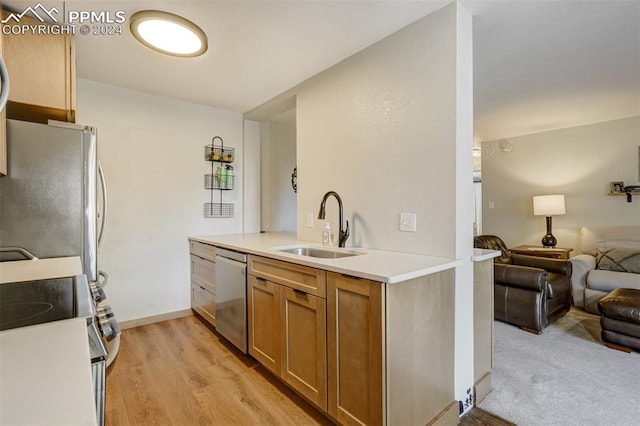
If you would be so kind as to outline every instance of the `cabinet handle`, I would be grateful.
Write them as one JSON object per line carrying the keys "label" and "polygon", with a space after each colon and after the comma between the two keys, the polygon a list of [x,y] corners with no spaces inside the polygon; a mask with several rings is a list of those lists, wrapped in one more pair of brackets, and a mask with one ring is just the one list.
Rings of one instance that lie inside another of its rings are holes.
{"label": "cabinet handle", "polygon": [[297,289],[293,289],[294,293],[305,296],[307,295],[307,293],[301,290]]}
{"label": "cabinet handle", "polygon": [[360,277],[349,275],[348,275],[340,273],[339,275],[346,278],[360,280],[366,280],[368,279]]}

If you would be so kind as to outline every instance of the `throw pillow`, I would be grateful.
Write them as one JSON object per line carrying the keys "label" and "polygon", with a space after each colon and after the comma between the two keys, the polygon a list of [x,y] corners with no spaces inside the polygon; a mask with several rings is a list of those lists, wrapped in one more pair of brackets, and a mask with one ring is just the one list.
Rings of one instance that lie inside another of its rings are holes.
{"label": "throw pillow", "polygon": [[625,248],[597,248],[596,265],[596,269],[640,274],[640,250]]}

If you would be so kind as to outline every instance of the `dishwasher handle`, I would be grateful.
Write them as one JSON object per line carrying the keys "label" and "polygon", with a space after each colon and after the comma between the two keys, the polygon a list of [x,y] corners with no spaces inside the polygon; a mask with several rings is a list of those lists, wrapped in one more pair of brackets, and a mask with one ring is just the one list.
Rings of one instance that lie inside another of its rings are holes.
{"label": "dishwasher handle", "polygon": [[243,263],[247,263],[247,254],[220,248],[216,248],[216,256],[218,256],[234,260]]}

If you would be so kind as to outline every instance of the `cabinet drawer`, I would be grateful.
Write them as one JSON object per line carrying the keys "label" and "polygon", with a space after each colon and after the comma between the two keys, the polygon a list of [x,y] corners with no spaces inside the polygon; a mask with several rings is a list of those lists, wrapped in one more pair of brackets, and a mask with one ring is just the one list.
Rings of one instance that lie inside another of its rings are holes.
{"label": "cabinet drawer", "polygon": [[215,262],[215,257],[216,253],[215,250],[215,246],[210,245],[194,241],[190,241],[190,253],[199,257]]}
{"label": "cabinet drawer", "polygon": [[326,275],[325,271],[313,268],[261,257],[253,256],[249,256],[248,263],[249,274],[269,280],[322,298],[326,298]]}
{"label": "cabinet drawer", "polygon": [[191,308],[204,317],[208,322],[215,326],[216,324],[216,302],[215,295],[195,283],[191,282]]}
{"label": "cabinet drawer", "polygon": [[190,258],[191,281],[206,288],[210,292],[214,294],[216,293],[215,284],[215,263],[201,258],[197,256],[191,255]]}

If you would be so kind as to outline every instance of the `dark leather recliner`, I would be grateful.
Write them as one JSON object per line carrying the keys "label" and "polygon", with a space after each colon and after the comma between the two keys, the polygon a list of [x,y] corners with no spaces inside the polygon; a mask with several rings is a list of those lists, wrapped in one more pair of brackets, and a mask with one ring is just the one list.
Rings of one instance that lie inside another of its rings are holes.
{"label": "dark leather recliner", "polygon": [[571,283],[572,264],[567,260],[561,260],[514,254],[509,251],[505,244],[499,237],[491,235],[483,235],[474,237],[474,248],[500,250],[502,255],[494,259],[494,319],[518,326],[524,330],[539,334],[547,327],[549,323],[569,312],[572,300]]}

